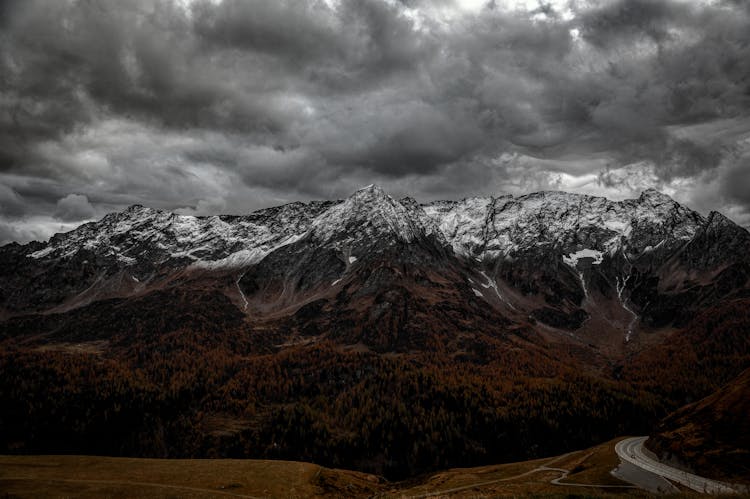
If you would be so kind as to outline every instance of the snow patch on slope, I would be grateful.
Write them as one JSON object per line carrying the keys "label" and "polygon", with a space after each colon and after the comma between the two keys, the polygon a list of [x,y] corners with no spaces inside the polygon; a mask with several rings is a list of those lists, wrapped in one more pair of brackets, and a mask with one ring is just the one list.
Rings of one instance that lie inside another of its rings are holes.
{"label": "snow patch on slope", "polygon": [[32,258],[37,259],[43,258],[49,255],[57,249],[53,246],[48,246],[48,247],[41,250],[39,250],[28,255],[27,256]]}
{"label": "snow patch on slope", "polygon": [[490,278],[484,271],[480,271],[481,275],[487,280],[487,284],[481,284],[485,289],[492,288],[499,299],[504,303],[514,310],[517,310],[515,306],[506,298],[501,294],[498,288],[497,283],[494,279]]}
{"label": "snow patch on slope", "polygon": [[576,271],[584,293],[584,300],[589,299],[589,293],[584,273],[582,269],[578,269],[578,262],[582,259],[592,259],[591,265],[598,265],[602,263],[603,259],[603,253],[597,250],[585,248],[563,256],[563,262],[572,268]]}
{"label": "snow patch on slope", "polygon": [[247,310],[248,305],[248,301],[244,293],[241,288],[240,283],[241,278],[244,276],[244,273],[240,274],[239,274],[237,278],[235,283],[237,287],[238,292],[243,301],[243,310]]}
{"label": "snow patch on slope", "polygon": [[580,250],[563,256],[563,261],[568,265],[574,268],[576,268],[579,261],[584,258],[589,258],[593,259],[592,265],[597,265],[601,264],[603,260],[603,252],[591,249],[582,249]]}
{"label": "snow patch on slope", "polygon": [[623,309],[629,313],[632,318],[628,325],[627,331],[625,337],[625,342],[629,342],[632,336],[635,324],[638,319],[638,315],[636,313],[628,304],[629,299],[622,297],[628,282],[632,274],[628,274],[627,277],[621,278],[616,276],[616,289],[619,300]]}

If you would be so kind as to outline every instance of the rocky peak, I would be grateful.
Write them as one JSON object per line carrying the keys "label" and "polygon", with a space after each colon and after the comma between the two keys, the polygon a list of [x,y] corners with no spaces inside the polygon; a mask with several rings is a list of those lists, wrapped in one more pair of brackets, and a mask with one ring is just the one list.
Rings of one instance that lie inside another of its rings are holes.
{"label": "rocky peak", "polygon": [[[650,246],[656,246],[663,242],[668,246],[677,246],[692,238],[706,221],[700,214],[681,205],[668,196],[654,189],[646,189],[632,206],[632,231],[628,245],[631,251],[637,253]],[[622,203],[629,203],[628,199]]]}
{"label": "rocky peak", "polygon": [[645,203],[650,204],[655,206],[666,203],[676,203],[671,197],[665,194],[654,188],[649,188],[643,191],[642,191],[638,199],[639,203]]}
{"label": "rocky peak", "polygon": [[705,228],[735,227],[737,225],[735,223],[722,214],[716,211],[710,211]]}
{"label": "rocky peak", "polygon": [[353,193],[349,198],[331,207],[315,219],[312,224],[311,235],[313,239],[324,244],[330,244],[340,249],[357,245],[361,249],[376,242],[389,245],[398,241],[410,242],[425,233],[419,221],[407,207],[387,194],[378,186],[370,185]]}
{"label": "rocky peak", "polygon": [[720,213],[712,211],[690,242],[680,251],[680,257],[690,269],[704,269],[715,268],[723,262],[750,262],[750,234],[747,230],[736,224]]}
{"label": "rocky peak", "polygon": [[135,220],[149,218],[161,214],[172,215],[172,213],[159,210],[147,207],[140,204],[135,204],[128,206],[124,211],[111,213],[105,216],[105,219],[109,218],[118,220],[129,219]]}
{"label": "rocky peak", "polygon": [[129,206],[124,210],[122,211],[125,213],[136,213],[144,211],[151,211],[152,209],[140,204],[134,204]]}
{"label": "rocky peak", "polygon": [[[728,244],[732,242],[742,241],[747,247],[747,242],[750,241],[750,233],[744,228],[738,225],[722,214],[716,211],[712,211],[699,232],[698,236],[702,238],[706,238],[715,245]],[[750,250],[749,246],[746,250]]]}
{"label": "rocky peak", "polygon": [[354,197],[364,195],[369,196],[386,197],[390,197],[385,192],[379,185],[375,184],[370,184],[355,191],[350,197]]}

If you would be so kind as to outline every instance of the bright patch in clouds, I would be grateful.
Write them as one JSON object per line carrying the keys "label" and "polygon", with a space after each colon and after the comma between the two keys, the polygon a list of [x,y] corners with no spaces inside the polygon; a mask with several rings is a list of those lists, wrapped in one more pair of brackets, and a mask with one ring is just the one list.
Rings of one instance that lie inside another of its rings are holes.
{"label": "bright patch in clouds", "polygon": [[461,9],[469,11],[477,11],[484,7],[487,3],[487,0],[457,0],[457,4]]}

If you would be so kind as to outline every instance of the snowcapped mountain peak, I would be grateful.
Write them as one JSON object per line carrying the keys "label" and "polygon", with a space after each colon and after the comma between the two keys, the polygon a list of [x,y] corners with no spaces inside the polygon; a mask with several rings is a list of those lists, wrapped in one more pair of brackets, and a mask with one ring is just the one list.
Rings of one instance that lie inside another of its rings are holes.
{"label": "snowcapped mountain peak", "polygon": [[257,211],[245,216],[217,216],[201,217],[182,215],[134,205],[121,212],[107,215],[101,221],[86,224],[71,232],[57,235],[44,247],[37,246],[27,256],[37,259],[67,258],[82,251],[95,253],[99,258],[126,266],[147,260],[152,266],[167,262],[173,265],[193,265],[201,267],[235,267],[253,264],[275,249],[303,238],[314,245],[334,248],[345,253],[370,251],[374,248],[429,238],[461,255],[475,259],[512,258],[542,249],[565,255],[586,249],[611,254],[622,248],[633,256],[666,241],[668,246],[678,245],[691,238],[707,220],[654,189],[645,190],[639,198],[617,202],[605,198],[555,191],[538,192],[516,197],[509,195],[465,198],[459,201],[437,201],[421,204],[411,198],[396,200],[374,183],[355,191],[345,200],[289,204]]}
{"label": "snowcapped mountain peak", "polygon": [[374,184],[356,191],[344,201],[331,207],[313,221],[311,232],[313,239],[343,251],[347,248],[358,247],[362,250],[377,240],[388,245],[398,241],[409,242],[425,232],[419,218],[414,216],[414,211],[384,192],[381,188]]}
{"label": "snowcapped mountain peak", "polygon": [[375,203],[392,201],[393,199],[390,195],[385,192],[382,188],[375,184],[371,184],[363,188],[357,190],[350,195],[347,200],[352,200],[355,202],[371,202]]}
{"label": "snowcapped mountain peak", "polygon": [[109,214],[115,216],[122,218],[126,217],[131,218],[143,217],[153,215],[159,213],[164,213],[160,210],[159,210],[144,206],[140,204],[134,204],[129,206],[124,210],[120,212]]}

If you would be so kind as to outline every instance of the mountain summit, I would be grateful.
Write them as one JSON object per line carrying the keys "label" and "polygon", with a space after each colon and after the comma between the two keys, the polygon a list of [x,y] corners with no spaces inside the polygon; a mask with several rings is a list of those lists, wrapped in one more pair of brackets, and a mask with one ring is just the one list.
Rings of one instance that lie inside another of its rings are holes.
{"label": "mountain summit", "polygon": [[[406,264],[439,273],[449,267],[457,286],[468,286],[471,294],[506,317],[529,318],[554,328],[575,332],[587,341],[599,341],[593,330],[616,331],[629,341],[638,329],[682,323],[690,318],[698,302],[701,307],[747,286],[748,232],[717,213],[707,219],[651,188],[637,198],[621,201],[564,192],[539,192],[521,196],[480,197],[420,204],[410,198],[394,199],[376,185],[369,185],[343,200],[293,203],[240,216],[197,216],[178,215],[136,205],[52,238],[48,242],[6,246],[0,250],[6,284],[0,300],[0,309],[5,316],[50,310],[67,310],[108,298],[127,297],[188,280],[229,278],[226,294],[246,308],[249,302],[266,311],[261,298],[237,297],[237,283],[245,274],[264,280],[275,274],[286,297],[275,305],[294,310],[327,288],[388,259]],[[257,272],[273,263],[271,274]]]}

